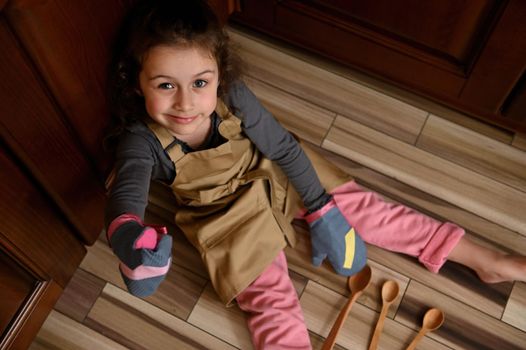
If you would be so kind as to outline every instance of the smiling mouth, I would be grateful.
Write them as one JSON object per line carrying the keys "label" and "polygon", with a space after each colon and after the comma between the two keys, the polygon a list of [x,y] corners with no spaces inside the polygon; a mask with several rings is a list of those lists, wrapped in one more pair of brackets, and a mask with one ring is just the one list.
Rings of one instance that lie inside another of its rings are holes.
{"label": "smiling mouth", "polygon": [[177,116],[169,115],[170,119],[171,119],[178,123],[182,124],[186,124],[190,123],[198,117],[196,116],[190,116],[192,117],[184,116]]}

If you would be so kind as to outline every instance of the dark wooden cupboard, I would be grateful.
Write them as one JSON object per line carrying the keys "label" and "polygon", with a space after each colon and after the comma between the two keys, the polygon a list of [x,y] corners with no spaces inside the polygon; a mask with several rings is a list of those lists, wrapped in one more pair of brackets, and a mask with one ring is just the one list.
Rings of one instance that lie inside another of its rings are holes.
{"label": "dark wooden cupboard", "polygon": [[0,147],[0,283],[0,348],[24,349],[28,347],[86,253],[85,245],[90,245],[97,239],[103,227],[103,211],[105,199],[104,178],[107,162],[101,141],[108,115],[105,105],[103,88],[110,41],[125,7],[121,1],[76,1],[54,0],[46,1],[0,1]]}
{"label": "dark wooden cupboard", "polygon": [[0,332],[0,348],[26,349],[53,306],[58,299],[70,278],[86,253],[83,243],[75,236],[74,231],[55,204],[39,186],[25,168],[3,144],[0,156],[0,190],[2,194],[0,198]]}
{"label": "dark wooden cupboard", "polygon": [[[85,246],[93,244],[103,229],[103,210],[105,203],[104,179],[109,169],[109,156],[103,149],[103,139],[109,119],[105,96],[106,69],[110,59],[111,43],[125,11],[136,0],[0,0],[0,251],[0,349],[24,349],[28,347],[86,253]],[[238,6],[235,0],[212,0],[223,21]]]}
{"label": "dark wooden cupboard", "polygon": [[428,97],[489,122],[514,131],[526,131],[525,89],[526,45],[526,2],[521,0],[469,0],[465,1],[447,0],[352,0],[243,0],[239,11],[231,17],[231,21],[274,36],[417,93]]}

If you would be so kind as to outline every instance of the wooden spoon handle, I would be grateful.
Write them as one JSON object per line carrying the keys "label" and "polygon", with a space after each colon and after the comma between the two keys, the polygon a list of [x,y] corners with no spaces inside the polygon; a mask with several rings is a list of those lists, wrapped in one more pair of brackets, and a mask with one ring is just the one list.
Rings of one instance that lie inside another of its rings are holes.
{"label": "wooden spoon handle", "polygon": [[381,311],[379,318],[376,324],[375,330],[369,347],[368,350],[376,350],[379,341],[380,335],[383,329],[384,322],[387,314],[388,309],[390,304],[384,304]]}
{"label": "wooden spoon handle", "polygon": [[407,350],[415,350],[417,345],[424,336],[426,334],[426,330],[425,329],[421,329],[410,344],[406,349]]}
{"label": "wooden spoon handle", "polygon": [[323,346],[322,350],[330,350],[335,346],[337,336],[345,321],[355,301],[359,296],[362,292],[358,292],[353,294],[351,298],[349,299],[340,312]]}

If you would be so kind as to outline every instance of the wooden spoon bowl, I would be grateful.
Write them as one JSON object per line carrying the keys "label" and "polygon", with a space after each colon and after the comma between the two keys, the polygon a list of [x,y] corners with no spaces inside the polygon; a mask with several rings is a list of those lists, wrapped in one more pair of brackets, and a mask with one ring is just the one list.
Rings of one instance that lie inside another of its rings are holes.
{"label": "wooden spoon bowl", "polygon": [[445,316],[442,310],[435,308],[430,308],[425,314],[423,320],[421,329],[413,340],[407,348],[407,350],[414,350],[419,342],[423,338],[426,333],[436,330],[442,325],[445,319]]}
{"label": "wooden spoon bowl", "polygon": [[390,306],[396,299],[399,293],[399,284],[395,281],[389,280],[383,283],[381,294],[382,296],[382,309],[376,325],[374,333],[368,350],[372,350],[376,349],[379,341],[380,335],[383,329],[384,322],[387,315],[388,310]]}

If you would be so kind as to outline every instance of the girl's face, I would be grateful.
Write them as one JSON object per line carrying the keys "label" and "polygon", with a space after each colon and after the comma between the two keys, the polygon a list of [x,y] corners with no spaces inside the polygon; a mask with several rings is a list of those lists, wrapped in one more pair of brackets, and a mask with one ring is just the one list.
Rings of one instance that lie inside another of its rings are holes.
{"label": "girl's face", "polygon": [[155,46],[149,50],[145,57],[139,77],[140,89],[145,100],[146,110],[151,118],[166,128],[175,136],[181,140],[189,142],[197,138],[201,138],[208,133],[210,126],[210,116],[216,108],[219,75],[217,62],[208,52],[197,47],[188,46]]}

